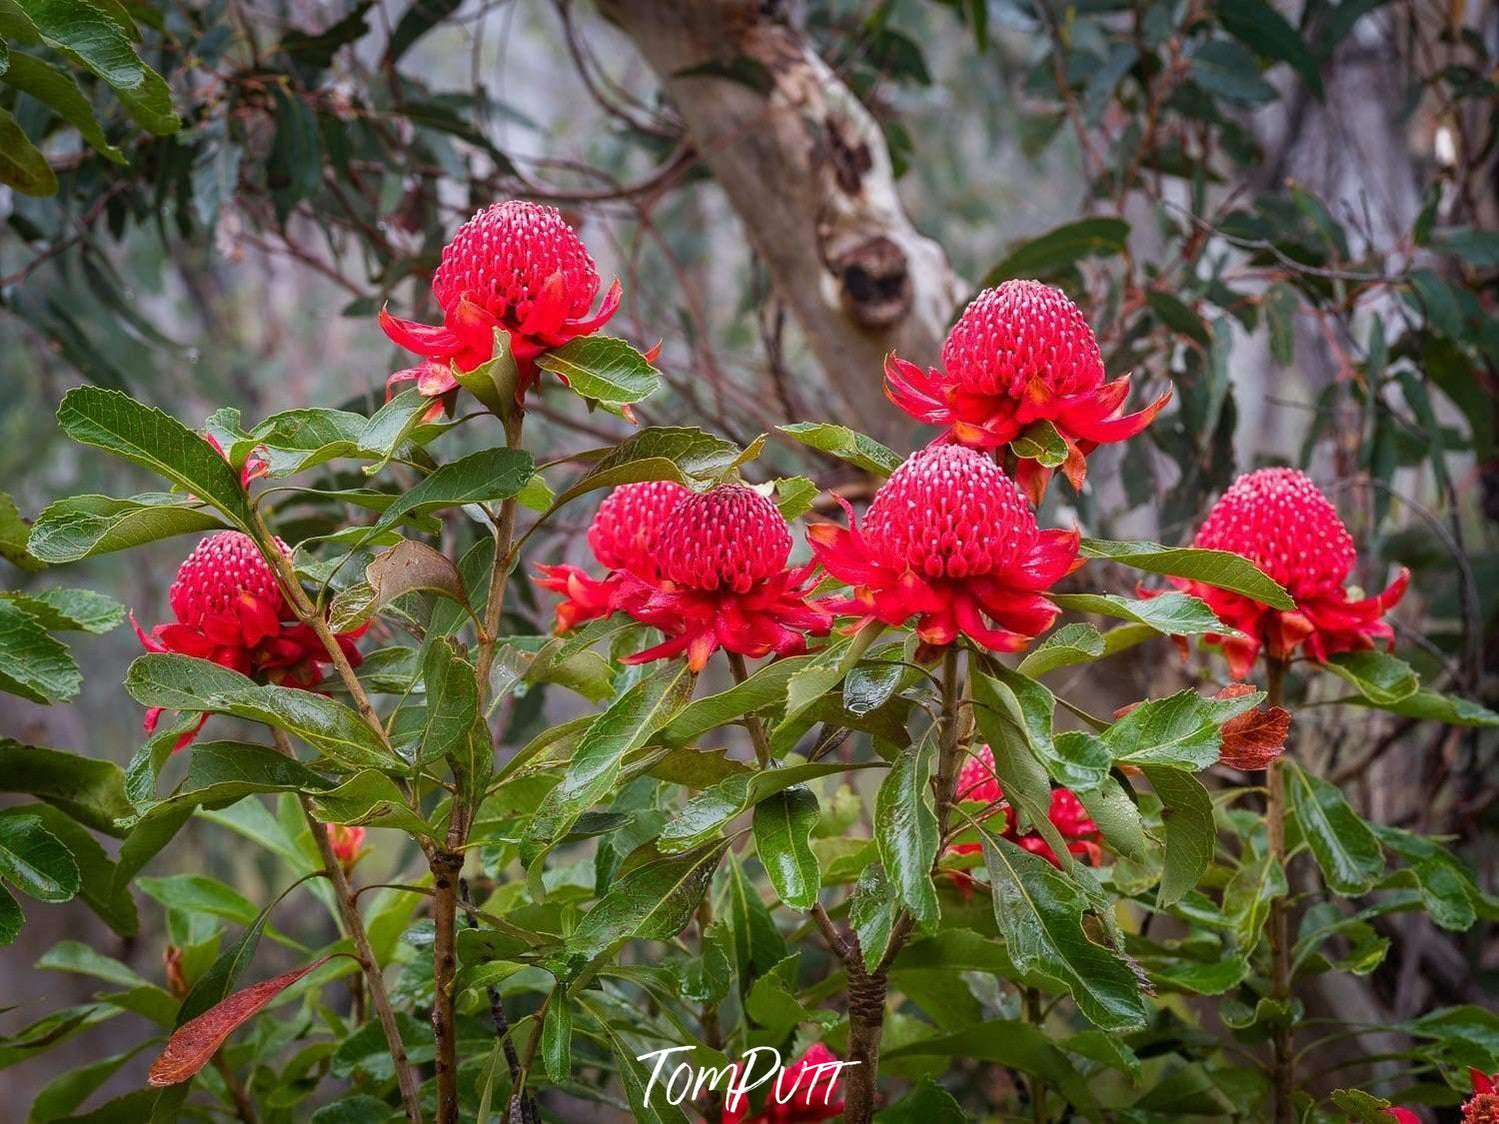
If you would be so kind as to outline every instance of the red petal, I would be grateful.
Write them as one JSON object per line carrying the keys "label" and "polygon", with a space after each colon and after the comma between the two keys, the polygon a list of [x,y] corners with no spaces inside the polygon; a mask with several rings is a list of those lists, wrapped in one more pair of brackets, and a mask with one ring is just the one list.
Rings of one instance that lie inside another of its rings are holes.
{"label": "red petal", "polygon": [[379,324],[387,336],[398,346],[430,359],[445,360],[458,350],[458,341],[447,328],[397,318],[389,314],[387,308],[382,307],[379,316]]}

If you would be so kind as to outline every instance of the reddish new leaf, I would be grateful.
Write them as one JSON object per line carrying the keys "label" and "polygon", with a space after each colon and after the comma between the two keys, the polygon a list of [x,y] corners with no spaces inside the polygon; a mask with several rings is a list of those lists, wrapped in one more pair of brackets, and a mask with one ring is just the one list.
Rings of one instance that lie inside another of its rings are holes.
{"label": "reddish new leaf", "polygon": [[[1292,718],[1284,707],[1266,706],[1253,709],[1225,723],[1221,730],[1220,763],[1244,771],[1262,770],[1284,753]],[[1233,684],[1218,692],[1217,699],[1229,699],[1253,692],[1255,688],[1247,684]]]}
{"label": "reddish new leaf", "polygon": [[284,990],[333,957],[327,956],[291,972],[235,992],[210,1009],[177,1029],[149,1071],[148,1082],[152,1087],[165,1087],[189,1080],[207,1065],[222,1045],[233,1032],[264,1008]]}

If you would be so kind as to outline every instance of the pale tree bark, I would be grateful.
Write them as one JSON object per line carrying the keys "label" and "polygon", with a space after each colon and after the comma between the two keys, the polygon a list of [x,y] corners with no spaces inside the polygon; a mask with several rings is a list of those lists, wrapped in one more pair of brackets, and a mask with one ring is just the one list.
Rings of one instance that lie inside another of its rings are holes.
{"label": "pale tree bark", "polygon": [[796,29],[784,4],[751,0],[600,0],[600,10],[629,36],[656,74],[683,121],[690,144],[713,174],[743,224],[745,235],[768,269],[780,298],[796,320],[832,391],[848,409],[848,422],[880,437],[899,431],[906,424],[882,394],[882,361],[893,350],[917,363],[935,362],[950,316],[967,291],[938,244],[915,230],[899,199],[886,143],[874,118]]}

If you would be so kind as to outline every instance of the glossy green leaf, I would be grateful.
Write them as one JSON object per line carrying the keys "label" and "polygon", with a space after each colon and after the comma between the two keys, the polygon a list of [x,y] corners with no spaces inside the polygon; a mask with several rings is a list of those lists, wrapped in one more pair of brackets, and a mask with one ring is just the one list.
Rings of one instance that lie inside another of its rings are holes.
{"label": "glossy green leaf", "polygon": [[0,557],[23,570],[36,571],[44,568],[43,562],[28,551],[30,528],[21,515],[13,499],[6,493],[0,491]]}
{"label": "glossy green leaf", "polygon": [[10,64],[4,75],[6,83],[33,96],[53,110],[59,118],[76,128],[89,146],[116,164],[126,164],[126,158],[119,148],[109,143],[87,99],[72,76],[66,71],[32,55],[16,52],[10,56]]}
{"label": "glossy green leaf", "polygon": [[1191,770],[1206,768],[1217,761],[1221,747],[1221,726],[1230,720],[1248,712],[1265,700],[1263,691],[1227,699],[1206,697],[1189,688],[1165,698],[1145,701],[1119,719],[1102,734],[1101,738],[1116,759],[1138,765],[1162,765]]}
{"label": "glossy green leaf", "polygon": [[1407,663],[1385,652],[1370,650],[1344,653],[1335,656],[1325,665],[1326,669],[1354,687],[1366,702],[1377,707],[1388,708],[1416,696],[1420,686],[1418,677]]}
{"label": "glossy green leaf", "polygon": [[77,561],[95,555],[126,549],[175,535],[206,532],[223,528],[222,520],[210,510],[179,494],[149,493],[126,499],[95,495],[72,496],[54,502],[41,512],[31,530],[29,550],[37,558],[53,564]]}
{"label": "glossy green leaf", "polygon": [[589,492],[628,483],[658,480],[671,480],[689,487],[699,488],[716,480],[736,466],[745,455],[733,443],[691,427],[652,427],[641,430],[617,445],[600,451],[592,466],[574,483],[559,493],[552,511]]}
{"label": "glossy green leaf", "polygon": [[707,733],[734,722],[747,715],[778,706],[784,702],[788,683],[793,675],[811,665],[817,657],[808,655],[774,660],[758,668],[742,682],[716,694],[694,700],[682,709],[659,733],[659,741],[669,745],[686,745]]}
{"label": "glossy green leaf", "polygon": [[[429,643],[423,663],[423,674],[426,696],[426,719],[417,760],[424,763],[451,756],[466,758],[471,735],[479,715],[479,701],[474,669],[456,643],[444,638],[436,638]],[[464,759],[464,769],[470,769],[473,763]]]}
{"label": "glossy green leaf", "polygon": [[537,361],[538,367],[561,377],[574,392],[585,399],[611,405],[627,405],[641,401],[656,391],[661,383],[659,374],[640,352],[624,340],[604,335],[591,335],[571,340],[559,347],[544,353]]}
{"label": "glossy green leaf", "polygon": [[897,757],[877,794],[874,812],[874,833],[881,861],[903,904],[924,930],[935,927],[941,914],[931,873],[939,847],[939,832],[929,783],[937,757],[936,727],[917,745],[908,747]]}
{"label": "glossy green leaf", "polygon": [[617,878],[599,902],[582,918],[568,939],[569,947],[590,958],[629,939],[668,940],[680,933],[690,922],[730,841],[721,840],[682,854],[662,857],[643,863]]}
{"label": "glossy green leaf", "polygon": [[886,953],[893,928],[900,909],[900,902],[895,888],[885,874],[883,866],[873,863],[865,867],[860,875],[850,902],[849,921],[854,930],[867,971],[873,972]]}
{"label": "glossy green leaf", "polygon": [[542,1039],[541,1048],[544,1070],[552,1083],[559,1083],[568,1079],[572,1068],[572,1015],[564,987],[560,983],[554,990],[543,1019]]}
{"label": "glossy green leaf", "polygon": [[1066,611],[1093,613],[1146,625],[1161,634],[1177,636],[1194,636],[1208,633],[1234,635],[1236,630],[1225,627],[1207,605],[1198,598],[1176,591],[1168,591],[1153,597],[1135,599],[1114,595],[1084,593],[1080,594],[1052,594],[1051,599]]}
{"label": "glossy green leaf", "polygon": [[1032,678],[1044,675],[1051,671],[1094,661],[1106,655],[1103,636],[1093,625],[1075,621],[1051,632],[1042,642],[1031,649],[1017,667],[1019,673]]}
{"label": "glossy green leaf", "polygon": [[365,475],[372,476],[381,471],[409,440],[421,424],[433,402],[413,387],[403,391],[383,404],[367,421],[357,439],[357,451],[362,455],[373,459],[375,463],[362,469]]}
{"label": "glossy green leaf", "polygon": [[0,816],[31,816],[40,820],[44,829],[61,843],[72,856],[80,875],[79,898],[118,936],[127,938],[137,936],[140,926],[136,903],[129,889],[116,881],[117,867],[90,831],[62,810],[49,804],[15,805],[0,812]]}
{"label": "glossy green leaf", "polygon": [[1120,218],[1094,217],[1063,224],[1035,238],[1019,243],[984,276],[980,286],[988,289],[1010,278],[1045,278],[1059,276],[1084,258],[1117,254],[1124,248],[1129,232],[1129,224]]}
{"label": "glossy green leaf", "polygon": [[395,755],[357,714],[331,698],[295,688],[255,684],[251,679],[207,661],[170,653],[140,655],[131,665],[124,684],[132,696],[144,705],[187,711],[225,713],[280,728],[318,749],[330,762],[347,769],[373,768],[406,770],[407,764]]}
{"label": "glossy green leaf", "polygon": [[841,425],[815,422],[800,422],[777,427],[780,431],[802,444],[835,457],[878,476],[888,476],[901,464],[902,458],[875,439]]}
{"label": "glossy green leaf", "polygon": [[683,850],[703,843],[736,816],[771,796],[811,780],[859,768],[882,767],[883,762],[871,762],[854,765],[836,761],[822,761],[752,772],[737,772],[694,796],[669,820],[657,843],[663,851]]}
{"label": "glossy green leaf", "polygon": [[755,804],[752,825],[757,853],[774,889],[787,907],[800,911],[809,910],[816,901],[821,884],[821,870],[808,840],[820,817],[820,806],[816,796],[807,786],[795,785],[766,797]]}
{"label": "glossy green leaf", "polygon": [[1143,770],[1163,804],[1162,814],[1166,836],[1162,873],[1157,896],[1157,907],[1162,908],[1174,904],[1195,887],[1211,862],[1216,840],[1211,795],[1202,783],[1188,772],[1162,766],[1145,766]]}
{"label": "glossy green leaf", "polygon": [[1036,461],[1045,467],[1054,468],[1061,466],[1066,460],[1068,453],[1066,441],[1051,422],[1043,420],[1032,424],[1010,443],[1010,449],[1018,458]]}
{"label": "glossy green leaf", "polygon": [[157,473],[184,491],[210,503],[241,530],[248,530],[252,522],[246,498],[238,477],[221,454],[202,437],[176,419],[152,407],[146,406],[117,391],[89,386],[72,389],[64,397],[57,415],[62,428],[74,441],[100,448]]}
{"label": "glossy green leaf", "polygon": [[0,689],[36,703],[46,704],[54,700],[67,700],[77,694],[82,678],[77,664],[65,645],[50,635],[40,620],[12,601],[0,599]]}
{"label": "glossy green leaf", "polygon": [[723,908],[719,911],[726,917],[729,950],[738,976],[741,991],[748,992],[753,977],[769,970],[787,956],[784,940],[753,882],[748,878],[737,855],[731,850],[728,855],[728,876],[725,881]]}
{"label": "glossy green leaf", "polygon": [[330,823],[388,828],[420,836],[432,837],[432,827],[410,808],[403,792],[390,777],[377,770],[369,769],[358,772],[337,787],[314,793],[309,801],[318,819]]}
{"label": "glossy green leaf", "polygon": [[1138,976],[1116,953],[1093,942],[1083,928],[1083,916],[1088,904],[1082,891],[1045,860],[979,826],[979,830],[992,889],[995,920],[1012,959],[1021,971],[1038,973],[1056,981],[1070,993],[1084,1016],[1103,1030],[1127,1030],[1143,1027],[1149,1014]]}
{"label": "glossy green leaf", "polygon": [[61,902],[71,900],[79,891],[81,880],[79,868],[71,854],[56,837],[45,829],[40,818],[33,815],[0,816],[0,878],[32,897],[45,902]]}
{"label": "glossy green leaf", "polygon": [[43,747],[28,745],[9,738],[0,738],[0,791],[29,794],[54,806],[85,825],[110,834],[121,833],[116,822],[132,815],[134,810],[124,791],[124,774],[114,763]]}
{"label": "glossy green leaf", "polygon": [[1289,762],[1285,765],[1285,780],[1298,825],[1330,888],[1342,894],[1358,894],[1369,890],[1385,870],[1383,850],[1373,831],[1352,808],[1335,785]]}
{"label": "glossy green leaf", "polygon": [[371,534],[392,528],[403,518],[463,504],[498,501],[517,494],[533,473],[534,465],[531,455],[521,450],[501,447],[483,450],[438,468],[394,502],[371,529]]}
{"label": "glossy green leaf", "polygon": [[1280,586],[1246,559],[1226,551],[1168,547],[1145,541],[1124,541],[1083,538],[1081,546],[1082,557],[1093,559],[1105,559],[1148,572],[1187,579],[1245,595],[1272,607],[1284,610],[1295,609],[1294,602]]}
{"label": "glossy green leaf", "polygon": [[11,602],[37,619],[49,631],[83,631],[95,634],[104,634],[119,626],[125,619],[125,607],[111,597],[85,589],[49,588],[26,593],[0,591],[0,598]]}

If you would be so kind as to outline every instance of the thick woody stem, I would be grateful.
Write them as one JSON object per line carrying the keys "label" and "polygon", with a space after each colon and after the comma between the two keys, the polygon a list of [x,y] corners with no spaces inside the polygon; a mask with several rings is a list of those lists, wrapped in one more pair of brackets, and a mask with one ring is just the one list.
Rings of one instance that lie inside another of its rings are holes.
{"label": "thick woody stem", "polygon": [[[1272,1037],[1272,1079],[1275,1124],[1292,1124],[1294,1117],[1294,1043],[1292,1027],[1283,1013],[1276,1024]],[[1282,1004],[1288,1003],[1291,996],[1291,979],[1288,904],[1284,896],[1277,896],[1270,902],[1269,937],[1271,953],[1271,996]],[[1269,855],[1284,870],[1286,863],[1285,821],[1286,798],[1283,760],[1277,757],[1266,769],[1267,796],[1266,819]],[[1286,661],[1267,657],[1267,677],[1268,705],[1283,706],[1283,682],[1286,669]]]}
{"label": "thick woody stem", "polygon": [[[362,921],[356,899],[341,863],[334,853],[325,825],[314,815],[307,797],[301,796],[300,803],[313,839],[332,883],[335,899],[344,928],[354,944],[372,1006],[387,1040],[408,1121],[412,1124],[422,1124],[419,1083],[407,1057],[394,1011],[385,988],[381,971]],[[295,756],[289,740],[282,731],[272,730],[277,749],[288,756]]]}

